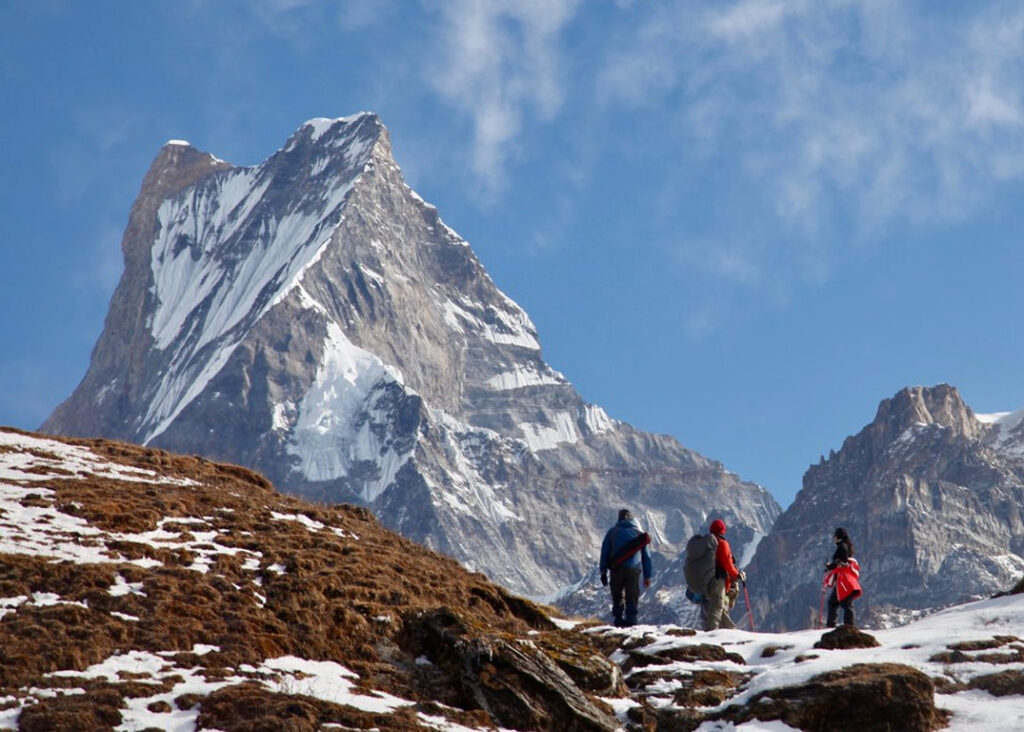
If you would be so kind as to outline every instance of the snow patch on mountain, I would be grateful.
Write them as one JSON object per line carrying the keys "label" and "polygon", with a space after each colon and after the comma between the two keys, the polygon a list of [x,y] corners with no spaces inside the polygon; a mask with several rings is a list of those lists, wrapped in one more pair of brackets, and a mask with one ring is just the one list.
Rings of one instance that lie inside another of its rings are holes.
{"label": "snow patch on mountain", "polygon": [[517,426],[522,434],[522,440],[533,453],[557,448],[560,444],[574,444],[580,441],[581,435],[576,423],[575,416],[569,412],[562,411],[553,414],[554,424],[550,425],[531,423],[521,423]]}
{"label": "snow patch on mountain", "polygon": [[289,400],[284,402],[275,404],[272,409],[272,428],[277,431],[286,431],[290,430],[294,423],[294,418],[297,413],[296,405]]}
{"label": "snow patch on mountain", "polygon": [[1024,457],[1024,436],[1022,436],[1022,425],[1024,425],[1024,409],[1013,412],[1003,412],[980,415],[975,415],[977,419],[986,424],[992,425],[997,432],[992,447],[998,451],[1006,453],[1019,458]]}
{"label": "snow patch on mountain", "polygon": [[492,431],[467,425],[442,410],[431,408],[429,412],[431,420],[437,425],[448,458],[455,469],[440,476],[435,480],[425,475],[425,480],[430,487],[435,505],[442,503],[464,515],[482,517],[496,526],[521,519],[503,495],[503,486],[487,479],[480,471],[481,456],[490,449],[501,449],[502,445],[514,444]]}
{"label": "snow patch on mountain", "polygon": [[323,307],[312,298],[301,286],[302,279],[308,270],[318,263],[331,242],[332,237],[327,236],[310,259],[296,271],[292,274],[287,282],[265,308],[263,312],[267,312],[282,301],[290,294],[297,289],[302,289],[301,295],[303,304],[312,309],[323,311]]}
{"label": "snow patch on mountain", "polygon": [[[687,655],[673,652],[685,647],[706,644],[722,645],[741,657],[744,662],[684,660],[640,667],[642,673],[649,674],[655,667],[664,680],[646,688],[651,692],[664,691],[664,708],[677,709],[671,695],[691,673],[712,671],[751,674],[752,678],[740,686],[737,693],[716,705],[701,708],[701,712],[716,712],[746,704],[762,693],[771,697],[773,691],[802,686],[818,676],[860,664],[900,664],[914,668],[931,678],[945,680],[952,690],[934,695],[935,706],[952,714],[946,729],[958,732],[982,732],[1019,727],[1024,715],[1024,698],[1017,693],[998,696],[970,687],[972,681],[999,672],[1018,673],[1024,664],[1011,661],[1000,663],[992,651],[962,652],[963,661],[949,663],[950,650],[960,644],[990,648],[1009,641],[1014,643],[1024,620],[1024,595],[1011,595],[958,606],[894,629],[867,630],[880,643],[879,647],[824,651],[813,646],[822,637],[821,629],[784,633],[754,633],[739,629],[720,630],[688,636],[680,635],[673,626],[644,625],[612,632],[622,635],[622,643],[611,659],[623,662],[629,651],[641,646],[644,655],[668,658]],[[748,730],[752,731],[792,729],[756,720],[738,725],[721,721],[705,721],[697,730]],[[608,626],[598,626],[585,631],[597,635],[609,632]],[[1003,645],[1001,653],[1009,656],[1014,649]]]}
{"label": "snow patch on mountain", "polygon": [[[56,560],[82,564],[95,563],[131,564],[145,568],[161,566],[163,562],[152,558],[126,559],[118,548],[126,543],[144,544],[159,549],[170,547],[189,551],[196,559],[187,569],[206,573],[220,555],[245,555],[259,561],[260,553],[219,543],[219,534],[207,526],[209,519],[161,518],[153,530],[134,533],[103,531],[59,504],[57,492],[38,484],[53,480],[94,480],[98,478],[127,482],[190,488],[199,485],[188,478],[169,478],[154,471],[115,463],[96,454],[88,448],[6,431],[0,431],[0,495],[0,553],[34,556],[47,555]],[[193,525],[186,533],[182,531],[182,524]]]}
{"label": "snow patch on mountain", "polygon": [[754,532],[754,536],[750,543],[745,547],[742,555],[737,563],[740,568],[745,568],[753,558],[756,552],[757,547],[765,536],[766,535],[755,530]]}
{"label": "snow patch on mountain", "polygon": [[488,306],[480,317],[472,311],[481,307],[461,297],[458,302],[448,299],[443,304],[445,323],[458,332],[477,336],[499,345],[511,345],[534,351],[541,351],[534,325],[526,314],[511,301],[509,311]]}
{"label": "snow patch on mountain", "polygon": [[[317,171],[317,185],[277,216],[268,216],[262,203],[275,181],[272,159],[259,166],[224,171],[164,202],[157,211],[158,234],[151,251],[152,293],[155,304],[149,325],[157,350],[175,349],[161,389],[151,400],[143,423],[151,427],[143,442],[150,443],[194,400],[224,365],[241,338],[231,332],[246,321],[257,319],[296,287],[307,270],[318,262],[341,220],[345,201],[359,177],[354,172],[364,168],[376,138],[358,135],[358,129],[343,129],[332,142],[336,176]],[[320,138],[343,118],[325,126],[314,124],[314,133]],[[341,156],[346,165],[338,165]]]}
{"label": "snow patch on mountain", "polygon": [[392,481],[411,453],[397,454],[381,442],[378,432],[372,428],[376,420],[386,416],[373,401],[388,384],[404,385],[403,376],[397,368],[385,363],[375,355],[354,345],[335,322],[328,322],[322,364],[313,383],[298,407],[293,432],[287,450],[299,459],[298,470],[310,481],[329,481],[347,476],[355,463],[362,461],[380,462],[381,468],[378,479],[364,488],[363,499],[372,502]]}
{"label": "snow patch on mountain", "polygon": [[584,411],[584,418],[587,428],[594,434],[600,434],[614,430],[618,423],[609,417],[603,408],[592,404],[586,404]]}
{"label": "snow patch on mountain", "polygon": [[[193,188],[184,195],[165,201],[157,211],[158,236],[151,252],[153,287],[156,303],[152,316],[151,331],[157,348],[166,349],[179,335],[189,315],[218,288],[236,296],[231,298],[223,297],[206,321],[212,328],[211,336],[219,335],[232,320],[243,316],[237,309],[239,294],[244,295],[247,288],[222,288],[223,263],[212,255],[222,239],[232,236],[262,198],[270,181],[266,178],[258,182],[260,169],[240,169],[218,175],[210,184]],[[248,267],[260,263],[262,258],[256,255]],[[207,336],[199,345],[213,339]]]}
{"label": "snow patch on mountain", "polygon": [[241,338],[223,344],[206,358],[195,363],[187,363],[166,377],[147,409],[143,424],[153,426],[146,434],[141,443],[147,445],[165,431],[187,405],[202,393],[206,386],[225,365]]}
{"label": "snow patch on mountain", "polygon": [[553,385],[562,385],[567,383],[563,375],[546,368],[542,373],[532,366],[517,365],[515,370],[504,372],[488,379],[487,384],[490,388],[500,391],[507,391],[525,388],[532,386]]}
{"label": "snow patch on mountain", "polygon": [[121,481],[163,483],[186,486],[195,484],[188,479],[172,479],[161,476],[154,471],[125,466],[102,459],[87,448],[13,432],[0,431],[0,481],[31,482],[60,478],[102,477]]}
{"label": "snow patch on mountain", "polygon": [[310,119],[303,124],[300,129],[310,128],[311,132],[311,141],[316,142],[325,134],[337,125],[347,126],[367,116],[371,116],[370,112],[360,112],[353,115],[335,118],[328,118],[318,117]]}

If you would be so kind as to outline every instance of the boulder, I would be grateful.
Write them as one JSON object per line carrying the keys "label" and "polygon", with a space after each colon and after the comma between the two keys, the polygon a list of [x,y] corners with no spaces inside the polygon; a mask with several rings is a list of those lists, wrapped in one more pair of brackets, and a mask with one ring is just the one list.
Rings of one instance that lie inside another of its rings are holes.
{"label": "boulder", "polygon": [[976,677],[970,680],[967,685],[969,689],[982,689],[995,696],[1024,695],[1024,672],[1012,669],[996,673]]}
{"label": "boulder", "polygon": [[676,662],[718,662],[727,661],[740,665],[745,665],[744,659],[738,654],[727,651],[720,645],[710,644],[697,644],[680,646],[662,649],[656,652],[647,652],[643,650],[636,650],[629,652],[628,658],[623,662],[622,667],[627,673],[635,668],[670,664]]}
{"label": "boulder", "polygon": [[[619,725],[614,716],[585,695],[564,670],[534,642],[474,626],[450,609],[442,608],[405,617],[403,647],[429,659],[435,677],[432,684],[439,693],[446,689],[451,696],[445,701],[461,708],[482,710],[500,727],[537,730],[564,730],[568,732],[603,732],[617,729]],[[614,672],[609,668],[607,678],[614,679]],[[592,656],[589,661],[596,666],[598,659]]]}
{"label": "boulder", "polygon": [[814,644],[814,648],[827,649],[831,650],[840,649],[871,648],[880,646],[879,642],[872,636],[849,625],[842,625],[824,634],[820,640]]}
{"label": "boulder", "polygon": [[753,720],[779,720],[792,727],[803,730],[849,729],[864,732],[870,730],[899,730],[903,732],[930,732],[945,725],[947,713],[935,707],[933,684],[929,677],[916,669],[899,664],[860,664],[814,677],[804,684],[774,689],[755,696],[746,705],[730,707],[712,718],[739,724]]}

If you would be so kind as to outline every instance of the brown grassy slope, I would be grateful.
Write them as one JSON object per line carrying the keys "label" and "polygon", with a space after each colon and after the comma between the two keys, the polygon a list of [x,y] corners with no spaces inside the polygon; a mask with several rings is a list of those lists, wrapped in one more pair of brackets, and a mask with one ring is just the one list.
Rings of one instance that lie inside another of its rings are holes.
{"label": "brown grassy slope", "polygon": [[[24,496],[21,505],[48,505],[115,536],[101,539],[126,559],[153,558],[161,564],[151,569],[127,564],[54,562],[47,556],[0,554],[0,599],[54,592],[63,602],[52,606],[25,605],[0,619],[0,697],[24,698],[26,689],[59,686],[62,680],[46,675],[59,670],[79,670],[126,651],[177,652],[169,657],[180,665],[201,667],[208,678],[231,677],[241,667],[283,655],[340,663],[359,675],[358,684],[420,703],[414,710],[438,711],[435,701],[463,710],[443,712],[465,723],[542,728],[608,729],[613,723],[602,705],[580,691],[617,695],[624,689],[615,671],[583,635],[557,630],[543,609],[494,585],[486,579],[381,527],[367,510],[350,506],[318,506],[275,492],[267,480],[247,469],[130,445],[99,440],[68,440],[112,462],[196,482],[188,486],[126,481],[98,476],[49,478]],[[284,713],[293,729],[314,728],[328,721],[357,727],[408,728],[418,726],[411,709],[385,717],[305,698],[284,698],[250,683],[230,687],[201,700],[178,700],[201,705],[200,724],[226,729],[275,728]],[[22,728],[60,726],[62,719],[93,720],[99,730],[131,691],[129,678],[118,683],[93,683],[85,697],[43,700],[21,714]],[[159,528],[176,536],[154,548],[136,536]],[[109,592],[119,576],[142,589],[116,597]],[[312,529],[297,520],[275,518],[274,514],[303,517],[324,526]],[[207,573],[188,568],[210,552]],[[201,656],[191,652],[198,643],[219,649]]]}

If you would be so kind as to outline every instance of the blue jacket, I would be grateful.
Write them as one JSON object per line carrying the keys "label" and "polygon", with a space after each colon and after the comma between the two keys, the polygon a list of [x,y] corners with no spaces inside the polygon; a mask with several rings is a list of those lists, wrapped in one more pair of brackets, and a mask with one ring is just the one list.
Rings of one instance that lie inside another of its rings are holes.
{"label": "blue jacket", "polygon": [[[611,561],[620,548],[643,533],[639,527],[633,520],[625,519],[617,522],[607,533],[602,544],[600,563],[600,571],[603,573],[609,570]],[[619,566],[626,567],[642,567],[644,579],[650,579],[652,575],[652,568],[650,554],[646,545],[639,552],[635,552],[632,556]]]}

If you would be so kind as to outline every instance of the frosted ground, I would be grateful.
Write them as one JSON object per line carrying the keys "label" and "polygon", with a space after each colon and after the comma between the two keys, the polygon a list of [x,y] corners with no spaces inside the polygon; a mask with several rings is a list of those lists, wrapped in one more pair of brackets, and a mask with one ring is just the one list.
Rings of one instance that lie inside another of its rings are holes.
{"label": "frosted ground", "polygon": [[[1024,662],[994,665],[980,660],[953,664],[930,660],[957,643],[985,640],[1000,636],[1019,636],[1024,630],[1024,595],[1018,594],[957,606],[901,627],[882,630],[863,629],[877,639],[881,647],[867,649],[827,650],[813,648],[824,632],[816,629],[785,633],[754,633],[741,630],[720,630],[684,637],[667,634],[673,626],[639,626],[623,631],[632,639],[648,639],[644,651],[654,653],[679,646],[715,643],[743,657],[746,666],[730,662],[678,662],[665,666],[663,670],[681,672],[713,669],[756,674],[740,693],[708,712],[746,702],[761,692],[803,684],[816,676],[856,664],[896,663],[910,666],[933,678],[947,678],[952,682],[966,684],[975,678],[999,671],[1024,672]],[[948,729],[957,732],[990,732],[994,730],[1024,729],[1024,696],[1014,695],[999,697],[978,689],[935,695],[935,706],[953,713]],[[777,732],[792,729],[779,721],[736,724],[725,722],[706,722],[698,728],[702,732],[726,732],[732,730]],[[633,701],[608,699],[622,717]],[[666,681],[664,704],[670,704],[671,693],[679,684]],[[777,650],[769,658],[762,655],[769,646]],[[626,656],[619,652],[611,658],[621,663]],[[652,671],[651,665],[637,670]],[[605,625],[591,632],[609,629]]]}

